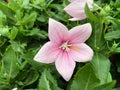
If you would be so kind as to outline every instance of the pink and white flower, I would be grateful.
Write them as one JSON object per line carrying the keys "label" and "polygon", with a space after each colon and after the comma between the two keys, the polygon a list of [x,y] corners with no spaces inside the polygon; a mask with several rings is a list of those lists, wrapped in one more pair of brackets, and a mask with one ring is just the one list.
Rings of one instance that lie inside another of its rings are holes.
{"label": "pink and white flower", "polygon": [[72,21],[73,21],[85,19],[87,16],[86,16],[84,8],[85,8],[86,3],[87,3],[89,8],[92,9],[93,8],[92,3],[93,5],[93,0],[68,0],[71,2],[68,6],[67,5],[64,9],[69,15],[73,17],[74,18],[68,19]]}
{"label": "pink and white flower", "polygon": [[49,21],[49,33],[48,31],[50,41],[45,44],[38,52],[34,58],[34,60],[38,61],[39,62],[45,63],[47,64],[55,62],[55,65],[57,70],[63,78],[67,81],[69,81],[72,75],[76,64],[75,62],[86,62],[91,60],[93,55],[93,51],[89,46],[85,44],[85,41],[90,37],[92,29],[91,28],[91,24],[89,23],[83,25],[77,26],[68,31],[68,29],[64,25],[57,21],[54,21],[56,20],[50,18]]}

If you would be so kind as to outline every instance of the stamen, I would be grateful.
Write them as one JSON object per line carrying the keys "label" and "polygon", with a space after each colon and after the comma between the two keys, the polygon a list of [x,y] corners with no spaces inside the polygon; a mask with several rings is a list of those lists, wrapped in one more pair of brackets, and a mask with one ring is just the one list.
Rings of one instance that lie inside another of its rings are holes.
{"label": "stamen", "polygon": [[68,44],[68,41],[64,42],[60,47],[62,49],[66,51],[70,50],[71,45]]}

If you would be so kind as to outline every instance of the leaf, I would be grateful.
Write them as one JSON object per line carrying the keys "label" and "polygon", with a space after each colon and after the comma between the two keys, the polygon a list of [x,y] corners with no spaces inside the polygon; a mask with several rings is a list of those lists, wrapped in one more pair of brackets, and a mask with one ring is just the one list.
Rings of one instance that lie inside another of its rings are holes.
{"label": "leaf", "polygon": [[39,82],[38,90],[63,90],[61,89],[57,86],[57,82],[56,81],[51,74],[50,71],[45,69],[42,74],[40,79]]}
{"label": "leaf", "polygon": [[6,5],[1,2],[0,3],[0,9],[7,17],[13,21],[15,21],[14,16],[15,12],[8,7],[6,6],[8,5]]}
{"label": "leaf", "polygon": [[71,86],[70,90],[94,90],[92,89],[98,85],[100,81],[99,80],[96,76],[94,72],[90,63],[87,64],[78,70],[76,74],[75,75],[74,79]]}
{"label": "leaf", "polygon": [[33,60],[35,54],[34,54],[33,50],[29,50],[26,52],[27,53],[22,56],[23,58],[24,59],[31,65],[36,68],[36,69],[41,70],[44,68],[44,64],[37,62]]}
{"label": "leaf", "polygon": [[17,65],[18,61],[16,60],[18,60],[17,56],[15,52],[12,48],[13,47],[9,46],[8,47],[5,52],[2,58],[5,70],[7,74],[8,78],[9,81],[11,77],[12,78],[16,77],[17,73],[18,75],[19,69]]}
{"label": "leaf", "polygon": [[37,15],[37,13],[36,12],[32,12],[30,15],[28,14],[25,15],[22,21],[22,25],[30,24],[31,26],[30,22],[31,23],[33,24],[36,19]]}
{"label": "leaf", "polygon": [[120,90],[120,88],[113,88],[115,89],[111,89],[114,90]]}
{"label": "leaf", "polygon": [[13,27],[11,31],[10,38],[12,40],[14,40],[16,37],[18,33],[18,29],[15,27]]}
{"label": "leaf", "polygon": [[44,39],[47,38],[47,32],[43,31],[44,30],[40,30],[37,28],[33,28],[33,29],[28,31],[28,33],[26,33],[26,36],[39,36],[39,37]]}
{"label": "leaf", "polygon": [[110,66],[110,62],[108,58],[101,54],[97,53],[96,52],[91,62],[92,64],[93,70],[94,68],[96,75],[97,73],[97,76],[100,80],[102,85],[103,84],[107,82],[107,79],[109,74]]}
{"label": "leaf", "polygon": [[87,4],[85,6],[85,12],[87,17],[92,21],[98,22],[98,18],[91,12]]}
{"label": "leaf", "polygon": [[4,84],[0,83],[0,90],[10,90],[10,85],[8,84]]}
{"label": "leaf", "polygon": [[39,73],[35,70],[34,69],[30,69],[29,72],[24,76],[26,76],[24,81],[23,82],[23,86],[26,86],[32,84],[36,81],[37,81],[38,77],[39,77]]}
{"label": "leaf", "polygon": [[113,90],[111,89],[115,86],[116,82],[117,81],[114,81],[107,83],[99,86],[94,89],[95,90]]}
{"label": "leaf", "polygon": [[107,40],[119,39],[120,37],[120,30],[115,30],[117,31],[113,31],[106,33],[105,38]]}

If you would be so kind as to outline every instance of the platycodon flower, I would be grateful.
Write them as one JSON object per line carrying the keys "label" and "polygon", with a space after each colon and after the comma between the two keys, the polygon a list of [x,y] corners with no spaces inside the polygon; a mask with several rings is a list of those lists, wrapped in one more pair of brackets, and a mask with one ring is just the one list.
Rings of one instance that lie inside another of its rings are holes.
{"label": "platycodon flower", "polygon": [[69,0],[71,3],[63,9],[69,14],[69,15],[73,17],[74,18],[68,19],[72,21],[73,21],[85,19],[87,16],[86,16],[84,8],[85,8],[86,3],[87,3],[89,8],[92,9],[93,0]]}
{"label": "platycodon flower", "polygon": [[55,62],[55,65],[57,70],[62,77],[67,81],[69,81],[72,75],[76,64],[75,62],[86,62],[92,59],[93,54],[93,50],[87,45],[85,43],[86,40],[90,37],[92,29],[91,28],[91,24],[89,23],[83,25],[77,26],[68,31],[68,29],[64,25],[57,21],[54,21],[56,20],[50,18],[49,21],[49,29],[48,33],[50,41],[49,41],[44,45],[43,46],[38,52],[34,58],[34,60],[38,61],[39,62],[45,63],[47,64]]}

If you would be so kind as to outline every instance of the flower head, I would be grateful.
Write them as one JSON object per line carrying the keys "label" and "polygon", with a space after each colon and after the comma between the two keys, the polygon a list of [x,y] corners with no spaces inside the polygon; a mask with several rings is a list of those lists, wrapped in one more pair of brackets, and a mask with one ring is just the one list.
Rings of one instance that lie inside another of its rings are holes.
{"label": "flower head", "polygon": [[86,17],[85,11],[84,10],[86,2],[87,3],[89,8],[92,9],[93,0],[69,0],[71,3],[63,9],[69,14],[69,15],[73,17],[74,18],[68,19],[72,21],[73,21],[85,19]]}
{"label": "flower head", "polygon": [[67,81],[69,81],[72,75],[76,64],[75,61],[78,62],[86,62],[92,59],[93,54],[93,50],[88,46],[84,43],[90,36],[91,34],[91,25],[88,23],[83,25],[77,26],[68,31],[68,29],[62,24],[61,23],[54,20],[50,18],[49,21],[49,37],[50,41],[45,44],[38,52],[34,58],[34,60],[39,61],[37,62],[47,63],[47,64],[55,62],[55,65],[57,70],[63,78]]}

